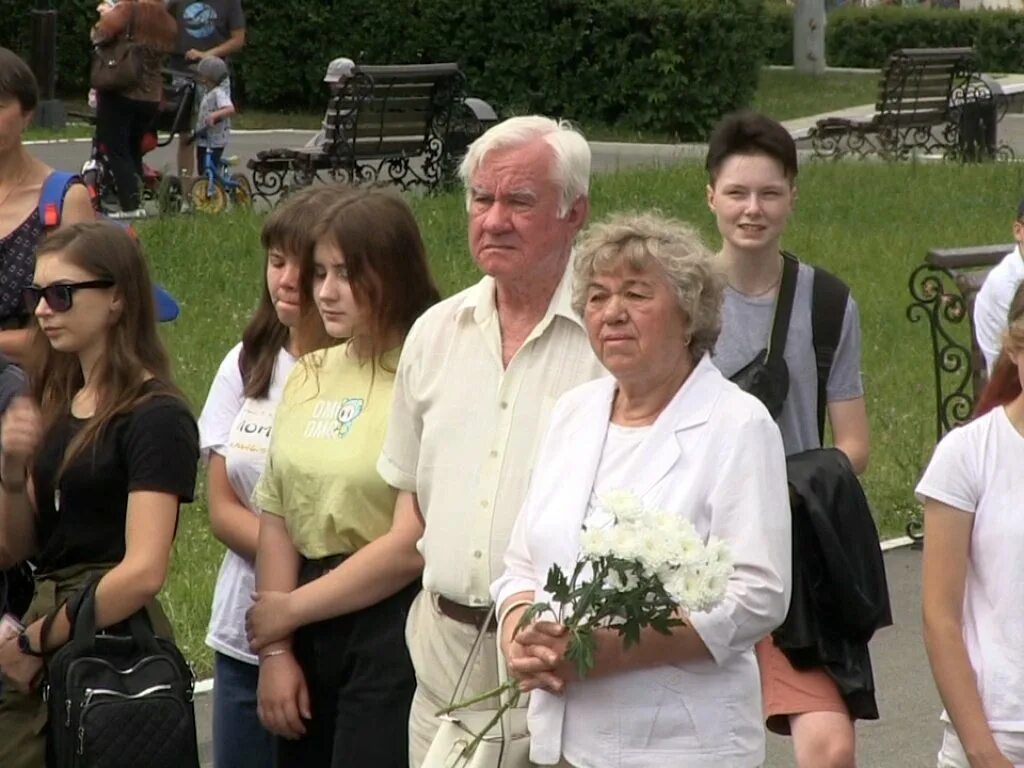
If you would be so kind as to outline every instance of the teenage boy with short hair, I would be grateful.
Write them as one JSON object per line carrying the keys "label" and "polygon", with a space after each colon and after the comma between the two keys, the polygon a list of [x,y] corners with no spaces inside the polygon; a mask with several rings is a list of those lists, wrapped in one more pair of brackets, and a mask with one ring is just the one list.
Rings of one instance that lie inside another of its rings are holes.
{"label": "teenage boy with short hair", "polygon": [[[779,245],[796,201],[797,154],[794,142],[782,125],[756,112],[727,116],[715,129],[709,141],[707,198],[723,240],[718,259],[728,279],[723,306],[722,329],[713,358],[726,377],[735,375],[765,350],[772,329],[776,300],[782,282],[784,259]],[[855,764],[854,718],[871,714],[851,713],[835,682],[824,669],[796,670],[768,636],[757,645],[767,725],[773,731],[792,734],[798,768],[852,768]],[[788,391],[777,418],[787,455],[821,447],[818,417],[818,371],[812,331],[812,297],[815,269],[799,263],[784,354],[789,376]],[[860,331],[857,305],[851,297],[835,310],[844,313],[824,395],[835,447],[844,452],[858,475],[866,468],[869,451],[869,434],[860,369]]]}

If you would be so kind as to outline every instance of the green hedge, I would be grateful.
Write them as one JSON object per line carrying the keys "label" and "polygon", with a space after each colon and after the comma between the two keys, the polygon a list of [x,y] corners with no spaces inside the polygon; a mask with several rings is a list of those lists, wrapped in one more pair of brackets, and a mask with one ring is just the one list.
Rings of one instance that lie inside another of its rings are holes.
{"label": "green hedge", "polygon": [[[96,0],[62,0],[50,4],[58,9],[57,52],[57,90],[66,96],[83,98],[88,87],[89,57],[89,32],[96,18]],[[36,4],[35,0],[0,0],[0,45],[10,48],[29,60],[31,40],[32,9]]]}
{"label": "green hedge", "polygon": [[266,106],[318,107],[324,101],[320,80],[324,65],[332,56],[347,55],[364,63],[399,63],[419,61],[457,61],[466,73],[470,92],[491,102],[502,114],[537,112],[674,133],[682,138],[700,138],[722,113],[746,103],[752,96],[763,55],[764,8],[760,0],[519,0],[513,4],[502,0],[383,0],[374,3],[313,0],[247,0],[251,41],[240,65],[250,103]]}
{"label": "green hedge", "polygon": [[[843,67],[879,68],[883,65],[889,53],[898,48],[964,46],[973,46],[977,49],[981,66],[990,72],[1024,72],[1024,14],[1011,11],[980,11],[964,12],[940,9],[884,7],[844,8],[829,14],[826,30],[826,55],[829,66]],[[769,61],[774,64],[792,64],[792,17],[790,9],[771,7],[767,15],[770,21]]]}
{"label": "green hedge", "polygon": [[[326,96],[321,80],[327,61],[343,54],[363,63],[407,63],[421,61],[458,61],[466,73],[470,93],[490,101],[502,115],[536,112],[674,134],[683,139],[700,139],[720,115],[751,101],[764,55],[766,14],[762,0],[516,0],[374,0],[243,0],[248,19],[248,44],[238,60],[238,85],[244,87],[243,107],[321,109]],[[89,25],[95,20],[95,0],[61,0],[59,40],[60,91],[66,96],[82,96],[87,87]],[[3,38],[27,54],[30,0],[0,0],[0,17],[5,19]]]}

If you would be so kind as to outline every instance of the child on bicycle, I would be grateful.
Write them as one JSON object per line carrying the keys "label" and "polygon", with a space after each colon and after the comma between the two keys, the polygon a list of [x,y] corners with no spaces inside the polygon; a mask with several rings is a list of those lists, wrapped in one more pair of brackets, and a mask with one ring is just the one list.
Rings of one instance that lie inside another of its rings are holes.
{"label": "child on bicycle", "polygon": [[227,65],[220,57],[209,56],[200,60],[197,66],[197,80],[207,89],[199,107],[195,133],[197,170],[202,173],[205,168],[207,154],[211,155],[215,167],[219,165],[221,158],[230,138],[230,116],[236,112],[231,98]]}

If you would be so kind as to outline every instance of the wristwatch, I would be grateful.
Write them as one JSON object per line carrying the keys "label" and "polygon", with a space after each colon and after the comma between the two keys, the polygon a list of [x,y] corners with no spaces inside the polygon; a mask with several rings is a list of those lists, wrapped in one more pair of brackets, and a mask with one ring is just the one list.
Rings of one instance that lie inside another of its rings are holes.
{"label": "wristwatch", "polygon": [[32,649],[30,639],[26,632],[24,631],[17,636],[17,645],[20,652],[26,655],[38,658],[42,658],[43,654]]}

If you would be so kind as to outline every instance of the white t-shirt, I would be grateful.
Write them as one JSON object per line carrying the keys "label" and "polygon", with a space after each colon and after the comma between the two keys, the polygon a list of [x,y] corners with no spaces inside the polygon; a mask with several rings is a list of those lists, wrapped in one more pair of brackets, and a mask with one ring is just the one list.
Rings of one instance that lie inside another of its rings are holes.
{"label": "white t-shirt", "polygon": [[1007,327],[1007,317],[1011,301],[1018,285],[1024,281],[1024,260],[1019,246],[1003,258],[1001,262],[990,271],[977,295],[974,307],[974,329],[978,344],[985,357],[987,368],[990,374],[1002,347],[1002,337]]}
{"label": "white t-shirt", "polygon": [[[283,348],[279,354],[266,399],[245,398],[238,363],[242,344],[238,344],[227,355],[220,366],[199,419],[200,445],[205,458],[211,451],[224,456],[228,480],[237,497],[255,514],[259,514],[249,501],[263,470],[275,413],[285,382],[296,359]],[[245,630],[245,613],[252,604],[251,595],[255,588],[254,565],[229,549],[223,560],[217,580],[206,642],[214,650],[237,660],[254,664],[259,663],[256,655],[251,652]]]}
{"label": "white t-shirt", "polygon": [[963,608],[963,637],[989,725],[993,731],[1024,732],[1024,610],[1024,572],[1021,568],[1021,553],[1024,549],[1024,471],[1024,437],[1012,424],[1002,406],[944,436],[915,491],[920,500],[928,498],[975,515],[971,538]]}
{"label": "white t-shirt", "polygon": [[630,460],[637,451],[650,431],[652,426],[628,427],[609,422],[607,434],[595,478],[594,487],[585,518],[586,525],[603,527],[611,525],[613,521],[610,517],[606,519],[599,507],[599,499],[607,493],[630,488],[632,479],[627,471],[631,465]]}

